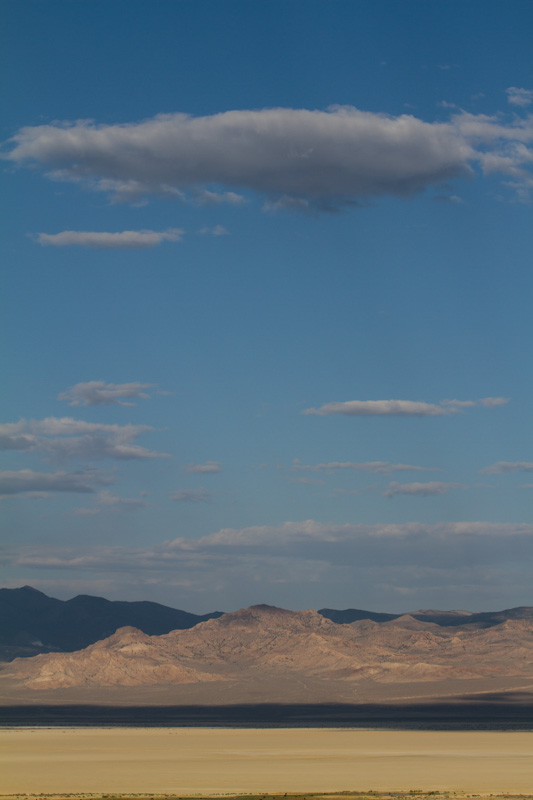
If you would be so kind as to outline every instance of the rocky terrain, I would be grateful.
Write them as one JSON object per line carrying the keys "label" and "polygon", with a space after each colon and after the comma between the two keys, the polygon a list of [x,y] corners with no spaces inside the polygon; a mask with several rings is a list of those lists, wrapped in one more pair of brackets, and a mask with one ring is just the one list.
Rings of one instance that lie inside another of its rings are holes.
{"label": "rocky terrain", "polygon": [[315,611],[290,611],[269,606],[254,606],[200,623],[192,628],[157,636],[149,636],[132,627],[121,628],[111,636],[75,653],[42,654],[31,658],[17,659],[1,668],[0,681],[33,694],[70,687],[100,689],[107,687],[187,686],[196,687],[196,697],[202,698],[203,686],[217,684],[219,696],[224,696],[227,686],[232,698],[252,694],[263,702],[279,697],[283,686],[300,686],[300,692],[308,691],[314,702],[325,702],[337,696],[340,685],[348,698],[360,685],[432,684],[456,682],[472,684],[493,679],[513,679],[526,684],[533,682],[533,623],[525,619],[511,619],[487,628],[454,625],[443,626],[407,615],[384,622],[362,620],[349,624],[336,624]]}

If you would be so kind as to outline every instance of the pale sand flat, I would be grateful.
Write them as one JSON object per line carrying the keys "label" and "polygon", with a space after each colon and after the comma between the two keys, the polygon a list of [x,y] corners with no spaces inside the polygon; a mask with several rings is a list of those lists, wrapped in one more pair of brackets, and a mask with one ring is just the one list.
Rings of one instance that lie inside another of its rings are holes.
{"label": "pale sand flat", "polygon": [[163,793],[183,795],[250,792],[255,793],[421,790],[490,793],[531,793],[533,785],[533,732],[455,732],[324,729],[78,728],[5,728],[0,730],[0,795],[18,794],[105,793]]}

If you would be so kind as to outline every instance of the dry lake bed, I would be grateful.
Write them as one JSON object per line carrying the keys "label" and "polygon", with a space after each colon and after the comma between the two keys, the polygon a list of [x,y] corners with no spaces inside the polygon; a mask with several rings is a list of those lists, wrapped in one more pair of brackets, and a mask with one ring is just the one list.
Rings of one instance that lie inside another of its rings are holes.
{"label": "dry lake bed", "polygon": [[34,728],[0,728],[0,798],[27,795],[172,795],[256,794],[419,791],[491,794],[533,794],[533,733],[512,731],[400,731],[344,729],[104,728]]}

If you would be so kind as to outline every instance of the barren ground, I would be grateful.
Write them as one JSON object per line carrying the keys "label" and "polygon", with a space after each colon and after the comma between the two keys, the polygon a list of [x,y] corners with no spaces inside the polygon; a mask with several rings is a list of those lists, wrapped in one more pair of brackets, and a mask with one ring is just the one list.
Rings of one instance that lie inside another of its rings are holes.
{"label": "barren ground", "polygon": [[9,797],[19,794],[64,795],[160,795],[185,796],[241,793],[352,792],[430,791],[487,794],[530,794],[533,783],[533,733],[510,731],[401,731],[329,729],[66,728],[5,728],[0,730],[0,796]]}

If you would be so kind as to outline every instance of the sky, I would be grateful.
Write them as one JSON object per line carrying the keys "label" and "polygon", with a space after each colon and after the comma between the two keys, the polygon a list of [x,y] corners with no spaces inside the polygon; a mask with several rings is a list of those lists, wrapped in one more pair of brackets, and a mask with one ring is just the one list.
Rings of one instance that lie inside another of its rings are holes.
{"label": "sky", "polygon": [[533,61],[531,54],[532,4],[527,0],[405,0],[268,0],[93,0],[89,2],[6,0],[1,4],[4,74],[1,132],[3,393],[0,423],[0,512],[3,518],[2,585],[12,588],[28,584],[62,600],[82,593],[126,600],[150,600],[199,613],[265,603],[292,608],[361,608],[397,612],[426,608],[488,610],[531,604],[533,537],[532,333]]}

